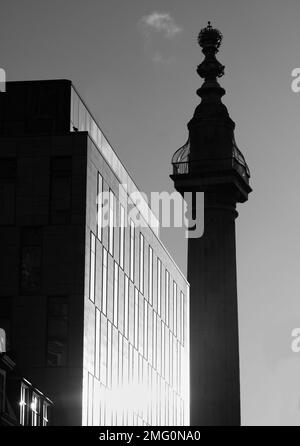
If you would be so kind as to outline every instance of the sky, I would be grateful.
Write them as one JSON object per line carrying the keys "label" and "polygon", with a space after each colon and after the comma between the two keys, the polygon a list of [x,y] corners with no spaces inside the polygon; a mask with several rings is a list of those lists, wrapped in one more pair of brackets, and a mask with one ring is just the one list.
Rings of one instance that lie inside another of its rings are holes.
{"label": "sky", "polygon": [[[195,92],[202,83],[195,70],[203,57],[197,42],[197,34],[209,20],[225,35],[218,57],[225,66],[225,75],[220,81],[227,93],[223,100],[236,124],[236,140],[250,167],[252,192],[247,203],[238,206],[237,233],[237,254],[242,406],[242,422],[246,425],[300,425],[300,354],[291,350],[291,331],[300,325],[300,99],[300,93],[294,93],[291,88],[293,68],[300,67],[300,2],[296,0],[185,0],[146,0],[2,0],[0,12],[0,66],[6,70],[8,80],[68,78],[73,81],[117,153],[142,191],[173,191],[170,160],[172,155],[187,139],[187,125],[199,100]],[[163,230],[162,239],[181,269],[186,272],[186,240],[179,230]]]}

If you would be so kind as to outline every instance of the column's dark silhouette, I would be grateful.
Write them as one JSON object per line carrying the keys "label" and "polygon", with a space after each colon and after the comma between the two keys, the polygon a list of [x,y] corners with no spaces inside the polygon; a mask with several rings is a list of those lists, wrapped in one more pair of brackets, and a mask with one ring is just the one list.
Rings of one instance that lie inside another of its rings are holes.
{"label": "column's dark silhouette", "polygon": [[[198,40],[205,57],[197,69],[199,76],[204,79],[203,86],[196,92],[202,99],[188,125],[189,141],[173,155],[173,175],[171,175],[175,187],[182,195],[186,192],[204,192],[204,235],[200,238],[188,238],[188,279],[190,283],[190,345],[191,367],[191,425],[240,425],[240,392],[236,261],[235,220],[237,216],[236,203],[247,201],[251,189],[249,185],[249,169],[242,154],[236,145],[234,137],[235,124],[229,116],[227,109],[220,99],[226,93],[216,79],[224,75],[224,66],[215,58],[222,40],[222,34],[211,26],[209,22],[207,27],[201,30]],[[198,208],[192,212],[202,212]]]}

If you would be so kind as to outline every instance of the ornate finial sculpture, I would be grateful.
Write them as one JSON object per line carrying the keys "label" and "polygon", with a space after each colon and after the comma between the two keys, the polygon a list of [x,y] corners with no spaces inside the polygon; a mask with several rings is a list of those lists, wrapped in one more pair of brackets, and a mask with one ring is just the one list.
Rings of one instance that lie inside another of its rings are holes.
{"label": "ornate finial sculpture", "polygon": [[216,54],[221,44],[223,37],[221,32],[211,26],[211,22],[208,22],[207,26],[201,30],[198,36],[198,42],[200,46],[205,57],[204,61],[198,66],[197,71],[200,77],[204,79],[206,83],[207,82],[216,82],[216,79],[224,75],[224,67],[216,58]]}

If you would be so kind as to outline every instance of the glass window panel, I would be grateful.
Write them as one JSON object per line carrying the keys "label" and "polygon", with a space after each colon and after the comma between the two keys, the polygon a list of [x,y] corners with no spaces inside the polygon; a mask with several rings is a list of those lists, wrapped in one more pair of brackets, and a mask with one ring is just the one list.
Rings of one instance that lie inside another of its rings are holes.
{"label": "glass window panel", "polygon": [[135,228],[134,223],[131,219],[130,222],[130,278],[133,282],[134,280],[134,270],[135,258],[134,254],[135,250]]}
{"label": "glass window panel", "polygon": [[140,247],[139,258],[139,285],[140,291],[143,295],[144,291],[144,237],[142,233],[140,233],[140,238],[139,242],[140,244],[139,249]]}
{"label": "glass window panel", "polygon": [[173,328],[175,336],[177,335],[177,285],[175,281],[173,281]]}
{"label": "glass window panel", "polygon": [[114,245],[114,214],[115,198],[113,193],[110,189],[109,194],[109,241],[109,252],[113,257]]}
{"label": "glass window panel", "polygon": [[125,210],[123,206],[121,204],[120,207],[120,266],[123,270],[124,268],[124,262],[125,244]]}
{"label": "glass window panel", "polygon": [[170,385],[173,386],[173,337],[171,331],[170,330],[169,334],[170,343],[169,341],[170,352]]}
{"label": "glass window panel", "polygon": [[181,298],[180,296],[181,305],[180,303],[181,309],[180,316],[181,332],[180,339],[182,344],[184,345],[184,295],[182,291],[180,294]]}
{"label": "glass window panel", "polygon": [[137,288],[135,288],[134,293],[134,344],[137,349],[138,347],[138,343],[139,325],[139,296]]}
{"label": "glass window panel", "polygon": [[86,131],[86,110],[84,105],[81,100],[80,102],[79,100],[79,123],[78,127],[79,131]]}
{"label": "glass window panel", "polygon": [[96,309],[95,322],[95,376],[98,380],[99,379],[100,373],[100,311],[97,307]]}
{"label": "glass window panel", "polygon": [[149,247],[148,266],[149,270],[148,277],[148,295],[149,301],[152,306],[153,302],[153,250],[150,245]]}
{"label": "glass window panel", "polygon": [[94,303],[95,302],[95,298],[96,272],[96,240],[95,236],[91,231],[90,236],[90,291],[89,296],[90,300]]}
{"label": "glass window panel", "polygon": [[169,305],[170,287],[170,276],[168,271],[166,268],[165,275],[165,316],[166,324],[169,325]]}
{"label": "glass window panel", "polygon": [[110,387],[112,386],[112,352],[113,348],[112,339],[112,334],[113,328],[111,323],[109,322],[111,321],[107,321],[107,331],[108,329],[107,336],[107,386]]}
{"label": "glass window panel", "polygon": [[101,326],[100,351],[100,380],[106,387],[107,383],[107,355],[108,347],[107,349],[108,335],[108,330],[107,326],[108,326],[106,317],[102,314],[101,317],[101,321],[100,328]]}
{"label": "glass window panel", "polygon": [[148,357],[148,304],[146,300],[144,298],[144,355],[147,359]]}
{"label": "glass window panel", "polygon": [[163,322],[161,320],[161,352],[162,370],[162,376],[165,377],[165,326]]}
{"label": "glass window panel", "polygon": [[102,240],[102,203],[103,183],[103,179],[99,172],[98,171],[97,180],[97,237],[98,237],[101,242]]}
{"label": "glass window panel", "polygon": [[114,262],[114,299],[113,318],[113,322],[116,327],[118,326],[118,310],[119,290],[119,270],[117,262]]}
{"label": "glass window panel", "polygon": [[95,143],[96,145],[97,143],[97,125],[93,119],[91,117],[91,136]]}
{"label": "glass window panel", "polygon": [[49,420],[49,411],[50,405],[45,400],[43,403],[43,415],[42,413],[43,419],[43,426],[48,426]]}
{"label": "glass window panel", "polygon": [[124,300],[125,298],[124,307],[124,333],[126,338],[128,339],[129,335],[129,281],[127,276],[125,274],[125,279],[124,284],[125,288],[124,293]]}
{"label": "glass window panel", "polygon": [[153,367],[156,368],[157,366],[157,316],[155,311],[153,309],[153,351]]}
{"label": "glass window panel", "polygon": [[118,335],[118,376],[118,380],[119,386],[122,386],[123,380],[123,338],[120,332]]}
{"label": "glass window panel", "polygon": [[162,264],[160,259],[158,257],[157,262],[157,307],[158,315],[161,315],[161,282]]}
{"label": "glass window panel", "polygon": [[106,316],[107,312],[107,283],[108,267],[108,263],[107,265],[108,260],[107,256],[108,254],[105,248],[103,246],[103,256],[102,275],[102,308],[101,306],[102,311]]}
{"label": "glass window panel", "polygon": [[89,372],[88,375],[88,426],[93,426],[93,405],[94,387],[94,377]]}
{"label": "glass window panel", "polygon": [[93,426],[100,426],[100,382],[96,380],[94,380],[94,396],[93,403],[94,401],[93,420]]}
{"label": "glass window panel", "polygon": [[29,407],[29,389],[26,385],[22,383],[21,385],[20,402],[20,424],[23,426],[27,425],[28,421]]}
{"label": "glass window panel", "polygon": [[34,426],[38,426],[40,423],[39,417],[40,411],[40,400],[39,396],[34,393],[32,394],[31,411],[31,425]]}

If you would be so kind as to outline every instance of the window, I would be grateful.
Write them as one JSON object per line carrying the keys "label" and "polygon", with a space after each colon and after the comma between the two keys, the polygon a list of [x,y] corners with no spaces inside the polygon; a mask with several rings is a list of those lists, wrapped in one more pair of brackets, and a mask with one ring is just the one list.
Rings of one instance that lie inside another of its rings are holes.
{"label": "window", "polygon": [[16,179],[16,160],[12,158],[5,159],[0,159],[0,225],[9,225],[14,224],[15,220],[15,201]]}
{"label": "window", "polygon": [[53,367],[67,366],[68,337],[68,303],[66,297],[49,297],[48,302],[47,341],[47,365]]}
{"label": "window", "polygon": [[133,367],[134,361],[133,348],[132,344],[129,343],[128,346],[128,359],[129,357],[128,371],[129,383],[132,383],[133,381],[134,371]]}
{"label": "window", "polygon": [[148,304],[146,300],[144,298],[144,355],[147,360],[148,357]]}
{"label": "window", "polygon": [[163,322],[161,320],[161,360],[162,376],[165,377],[165,326]]}
{"label": "window", "polygon": [[113,327],[110,321],[108,319],[107,324],[107,386],[110,387],[112,386],[112,345],[113,347],[112,339]]}
{"label": "window", "polygon": [[92,374],[88,373],[88,426],[92,426],[93,424],[93,405],[94,387],[94,378]]}
{"label": "window", "polygon": [[94,303],[95,302],[95,298],[96,274],[96,240],[95,236],[91,231],[90,238],[90,289],[89,296],[90,300]]}
{"label": "window", "polygon": [[123,206],[121,204],[120,206],[120,235],[119,233],[120,239],[120,266],[123,270],[124,268],[124,263],[125,243],[125,210]]}
{"label": "window", "polygon": [[107,285],[108,265],[107,266],[108,259],[108,254],[105,248],[103,246],[103,255],[102,282],[102,304],[101,308],[103,313],[106,315],[107,311]]}
{"label": "window", "polygon": [[180,293],[180,340],[183,345],[184,345],[184,295],[182,291]]}
{"label": "window", "polygon": [[161,322],[160,318],[157,317],[156,327],[157,329],[156,341],[157,345],[157,361],[156,359],[157,367],[157,371],[161,374],[161,352],[161,346],[162,338],[161,331],[162,325],[161,327]]}
{"label": "window", "polygon": [[134,256],[135,246],[135,228],[134,223],[131,219],[130,222],[130,278],[133,282],[134,280],[134,268],[135,260]]}
{"label": "window", "polygon": [[157,360],[157,315],[155,311],[153,309],[153,367],[156,368]]}
{"label": "window", "polygon": [[110,189],[109,194],[109,241],[109,252],[113,257],[114,247],[114,206],[115,198],[113,193]]}
{"label": "window", "polygon": [[140,238],[139,242],[140,246],[139,245],[140,250],[139,265],[139,285],[140,291],[143,295],[144,291],[144,237],[142,233],[140,233]]}
{"label": "window", "polygon": [[177,331],[177,285],[175,281],[173,281],[173,330],[176,337]]}
{"label": "window", "polygon": [[169,331],[169,359],[170,363],[169,368],[169,375],[170,373],[169,379],[169,383],[172,387],[173,383],[173,338],[172,333],[173,332]]}
{"label": "window", "polygon": [[21,261],[20,282],[21,294],[28,295],[32,295],[39,294],[41,289],[41,276],[42,254],[42,232],[41,228],[32,228],[23,228],[21,239]]}
{"label": "window", "polygon": [[124,334],[127,339],[128,339],[129,335],[129,281],[127,276],[125,274],[125,279],[124,284],[125,288],[124,293],[124,301],[125,299],[124,306]]}
{"label": "window", "polygon": [[98,380],[99,379],[100,371],[100,311],[97,307],[96,309],[95,318],[95,362],[94,360],[95,368],[95,376]]}
{"label": "window", "polygon": [[170,366],[170,343],[169,334],[169,330],[167,326],[165,326],[165,359],[166,357],[165,364],[165,377],[168,382],[169,382]]}
{"label": "window", "polygon": [[105,318],[102,313],[101,317],[101,321],[100,328],[101,326],[100,347],[100,381],[106,386],[107,386],[108,362],[108,335],[111,335],[111,325],[108,325],[108,321],[106,317]]}
{"label": "window", "polygon": [[137,349],[138,347],[138,341],[139,323],[139,294],[137,288],[135,288],[134,301],[134,345]]}
{"label": "window", "polygon": [[20,423],[23,427],[24,426],[28,424],[29,402],[29,388],[23,383],[21,384],[20,401]]}
{"label": "window", "polygon": [[157,309],[158,315],[161,315],[161,281],[162,265],[161,261],[158,257],[157,262]]}
{"label": "window", "polygon": [[123,370],[123,337],[120,332],[119,334],[118,332],[118,382],[119,386],[122,386]]}
{"label": "window", "polygon": [[169,306],[170,288],[170,275],[167,269],[165,272],[165,316],[166,324],[169,325]]}
{"label": "window", "polygon": [[148,279],[148,296],[150,304],[152,305],[153,301],[153,250],[150,245],[149,247],[148,256],[148,266],[149,270]]}
{"label": "window", "polygon": [[93,395],[94,401],[94,405],[93,422],[93,426],[100,426],[100,420],[101,402],[101,387],[100,383],[96,378],[94,381],[94,397]]}
{"label": "window", "polygon": [[33,426],[37,426],[41,423],[39,421],[40,405],[40,399],[38,395],[33,392],[32,394],[31,411],[31,425]]}
{"label": "window", "polygon": [[118,326],[118,307],[119,287],[119,270],[117,262],[114,262],[114,301],[113,306],[114,304],[113,311],[113,322],[116,327]]}
{"label": "window", "polygon": [[56,157],[52,159],[51,166],[51,201],[50,199],[51,222],[55,224],[65,224],[70,222],[71,216],[71,189],[72,167],[72,161],[71,157]]}
{"label": "window", "polygon": [[97,236],[100,241],[102,241],[102,203],[103,183],[103,179],[99,172],[98,171],[97,180]]}
{"label": "window", "polygon": [[46,401],[44,401],[43,404],[43,426],[48,426],[49,420],[49,412],[50,404]]}

